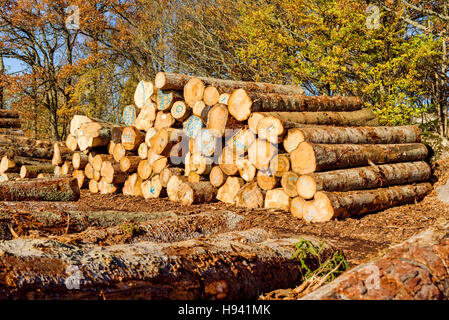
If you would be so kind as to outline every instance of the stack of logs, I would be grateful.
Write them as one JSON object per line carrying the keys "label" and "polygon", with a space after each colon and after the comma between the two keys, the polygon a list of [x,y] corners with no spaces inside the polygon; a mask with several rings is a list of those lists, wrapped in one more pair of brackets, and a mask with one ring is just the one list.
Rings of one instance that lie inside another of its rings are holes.
{"label": "stack of logs", "polygon": [[[6,181],[20,179],[52,176],[54,172],[54,165],[52,165],[53,151],[54,146],[50,141],[33,139],[26,137],[21,129],[21,122],[17,112],[10,110],[0,110],[0,181]],[[58,143],[67,152],[69,151],[63,143]]]}
{"label": "stack of logs", "polygon": [[288,210],[295,216],[310,221],[321,221],[376,211],[422,198],[430,189],[430,168],[426,162],[427,148],[421,143],[419,130],[415,126],[380,127],[373,112],[364,108],[361,100],[356,97],[305,96],[303,90],[296,86],[225,80],[160,72],[153,82],[141,80],[136,89],[133,105],[125,106],[122,126],[79,115],[72,119],[66,145],[73,153],[71,165],[65,162],[71,168],[81,187],[88,187],[91,192],[107,194],[121,191],[124,195],[141,196],[148,198],[167,197],[184,205],[206,202],[216,200],[250,208],[274,208]]}

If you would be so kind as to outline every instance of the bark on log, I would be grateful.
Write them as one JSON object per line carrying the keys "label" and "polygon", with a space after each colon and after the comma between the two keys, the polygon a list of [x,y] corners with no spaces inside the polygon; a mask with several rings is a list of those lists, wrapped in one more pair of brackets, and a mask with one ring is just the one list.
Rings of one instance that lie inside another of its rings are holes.
{"label": "bark on log", "polygon": [[124,156],[120,161],[120,168],[122,172],[134,173],[137,169],[140,162],[142,160],[141,157],[137,156]]}
{"label": "bark on log", "polygon": [[47,165],[43,164],[41,165],[22,165],[21,169],[20,170],[20,174],[21,178],[35,178],[40,173],[53,173],[54,171],[55,166],[48,164]]}
{"label": "bark on log", "polygon": [[200,182],[193,183],[189,182],[185,182],[180,185],[180,189],[179,202],[183,205],[188,205],[204,203],[210,203],[215,197],[217,193],[217,189],[211,183],[207,181],[198,181]]}
{"label": "bark on log", "polygon": [[346,272],[328,284],[302,297],[301,300],[445,300],[449,299],[449,293],[447,286],[449,275],[447,268],[449,264],[449,240],[449,222],[444,220],[424,231],[397,245],[393,246],[381,255]]}
{"label": "bark on log", "polygon": [[355,191],[341,192],[337,193],[321,191],[316,193],[313,201],[310,201],[305,204],[303,210],[304,220],[311,222],[323,222],[338,218],[345,218],[374,212],[420,200],[425,197],[427,193],[431,191],[432,187],[430,183],[421,183],[414,185],[410,185],[396,186],[371,190]]}
{"label": "bark on log", "polygon": [[[7,155],[8,157],[15,158],[15,156],[33,158],[51,160],[53,156],[53,147],[38,147],[18,145],[7,145],[3,146],[3,155]],[[0,146],[0,151],[2,148]]]}
{"label": "bark on log", "polygon": [[23,136],[25,135],[23,131],[24,130],[9,128],[0,128],[0,134],[8,135],[19,136]]}
{"label": "bark on log", "polygon": [[11,181],[13,181],[17,179],[20,179],[20,175],[17,173],[2,173],[0,176],[0,182]]}
{"label": "bark on log", "polygon": [[431,167],[426,163],[421,161],[419,162],[410,162],[353,168],[322,172],[315,173],[301,176],[298,180],[296,186],[298,194],[306,199],[311,199],[314,195],[316,191],[341,191],[339,192],[354,190],[372,189],[396,185],[408,184],[430,180],[431,174]]}
{"label": "bark on log", "polygon": [[295,150],[290,153],[291,166],[293,171],[299,174],[306,174],[318,171],[329,170],[370,165],[372,163],[377,164],[423,160],[427,157],[428,151],[425,145],[420,143],[402,144],[379,144],[375,145],[361,144],[313,144],[306,142],[302,142]]}
{"label": "bark on log", "polygon": [[[226,80],[218,79],[207,77],[197,77],[201,80],[208,86],[216,87],[221,92],[225,92],[229,93],[237,89],[242,88],[248,91],[259,92],[270,92],[282,94],[304,94],[304,90],[300,86],[292,85],[285,85],[257,82]],[[160,72],[156,74],[155,83],[156,88],[168,90],[181,90],[189,80],[194,77],[191,76],[180,74],[164,72]]]}
{"label": "bark on log", "polygon": [[366,123],[377,118],[372,110],[368,109],[360,109],[362,110],[350,111],[345,111],[337,112],[339,111],[305,112],[268,112],[256,113],[258,118],[265,116],[273,116],[278,118],[283,121],[309,125],[323,125],[346,126],[358,126],[369,125]]}
{"label": "bark on log", "polygon": [[77,179],[71,177],[69,178],[66,177],[62,178],[51,178],[15,181],[5,182],[0,184],[0,201],[76,201],[80,198],[80,193]]}
{"label": "bark on log", "polygon": [[0,118],[0,128],[21,128],[21,121],[20,119],[8,118]]}
{"label": "bark on log", "polygon": [[421,142],[420,131],[417,126],[378,127],[336,127],[321,126],[317,127],[310,127],[290,129],[294,130],[298,143],[305,141],[307,142],[319,144],[392,144],[415,143]]}
{"label": "bark on log", "polygon": [[[318,247],[319,242],[317,238],[297,236],[290,238],[274,239],[274,235],[260,229],[245,230],[173,243],[162,243],[143,241],[137,246],[133,244],[124,244],[101,247],[97,246],[79,247],[41,239],[17,239],[0,243],[0,249],[6,253],[0,259],[0,266],[5,272],[8,279],[18,274],[23,275],[23,281],[6,282],[4,288],[0,292],[0,299],[23,299],[27,298],[44,299],[121,299],[125,298],[195,300],[225,299],[230,300],[256,299],[260,293],[275,289],[292,287],[303,281],[304,272],[300,264],[291,258],[295,251],[295,244],[305,238]],[[68,290],[67,279],[74,268],[80,277],[80,290]],[[311,264],[317,264],[319,260],[325,261],[335,250],[328,246],[320,254],[319,259],[312,260]],[[27,248],[30,253],[24,256],[20,248]],[[84,261],[95,261],[95,263],[84,263]],[[111,267],[111,261],[116,263]]]}

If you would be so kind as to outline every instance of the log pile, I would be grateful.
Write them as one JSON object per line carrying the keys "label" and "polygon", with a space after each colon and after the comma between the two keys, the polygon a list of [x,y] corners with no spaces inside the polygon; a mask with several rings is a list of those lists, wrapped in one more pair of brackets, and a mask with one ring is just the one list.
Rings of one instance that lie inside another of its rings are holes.
{"label": "log pile", "polygon": [[367,213],[414,201],[423,197],[430,189],[430,166],[426,163],[427,147],[421,143],[419,130],[414,126],[386,127],[377,126],[377,120],[373,112],[363,107],[363,103],[358,97],[328,96],[305,96],[303,90],[296,86],[225,80],[162,72],[156,75],[154,81],[141,81],[136,88],[133,105],[126,106],[123,111],[122,125],[118,125],[79,115],[72,119],[66,146],[72,153],[71,170],[63,170],[78,179],[80,187],[87,187],[91,192],[103,194],[121,192],[126,195],[150,198],[167,197],[184,205],[208,202],[216,200],[250,208],[270,208],[290,211],[292,215],[310,222],[317,222]]}

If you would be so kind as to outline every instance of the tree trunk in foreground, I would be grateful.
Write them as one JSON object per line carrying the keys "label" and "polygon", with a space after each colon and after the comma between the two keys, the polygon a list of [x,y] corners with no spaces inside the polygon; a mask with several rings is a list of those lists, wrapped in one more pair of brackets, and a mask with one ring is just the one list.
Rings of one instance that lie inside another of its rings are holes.
{"label": "tree trunk in foreground", "polygon": [[445,220],[432,227],[414,236],[402,243],[392,247],[384,254],[358,266],[346,272],[330,283],[301,298],[303,300],[430,300],[449,300],[449,291],[446,286],[449,281],[449,274],[446,269],[449,264],[449,222]]}
{"label": "tree trunk in foreground", "polygon": [[300,174],[308,174],[316,171],[331,170],[369,165],[372,163],[377,164],[401,162],[406,162],[426,159],[428,151],[425,145],[420,143],[400,144],[339,144],[313,144],[306,142],[302,142],[295,150],[290,153],[291,166],[293,171]]}
{"label": "tree trunk in foreground", "polygon": [[414,185],[410,185],[396,186],[371,190],[340,192],[336,193],[320,191],[315,194],[314,200],[306,203],[303,209],[303,215],[305,220],[311,222],[323,222],[338,218],[345,218],[383,210],[391,207],[411,203],[416,200],[420,200],[433,189],[430,183],[421,183]]}
{"label": "tree trunk in foreground", "polygon": [[[23,281],[7,281],[0,289],[1,299],[123,299],[211,299],[256,299],[260,293],[279,288],[285,288],[297,285],[303,281],[303,271],[300,263],[291,257],[295,251],[295,244],[305,238],[318,247],[320,241],[316,238],[299,236],[288,238],[274,239],[272,234],[260,229],[251,229],[241,232],[231,232],[218,235],[172,243],[140,242],[138,246],[134,244],[126,244],[87,248],[63,245],[59,242],[37,239],[17,239],[0,243],[0,249],[8,254],[0,256],[0,268],[5,271],[5,279],[15,279],[17,274],[23,275]],[[326,244],[319,258],[324,261],[336,250]],[[67,285],[76,285],[76,276],[80,278],[80,290],[68,290]],[[20,253],[20,248],[31,248],[26,256]],[[95,263],[81,263],[95,260]],[[315,259],[311,263],[319,263]]]}
{"label": "tree trunk in foreground", "polygon": [[78,200],[80,196],[80,192],[77,179],[72,177],[66,177],[62,178],[50,178],[5,182],[0,184],[0,200],[3,201],[74,201]]}

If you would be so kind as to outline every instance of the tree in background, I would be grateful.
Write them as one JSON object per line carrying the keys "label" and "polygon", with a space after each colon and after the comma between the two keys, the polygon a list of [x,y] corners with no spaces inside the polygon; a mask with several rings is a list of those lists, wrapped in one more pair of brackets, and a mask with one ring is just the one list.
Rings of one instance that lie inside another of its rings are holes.
{"label": "tree in background", "polygon": [[426,75],[433,62],[440,54],[439,49],[440,41],[430,34],[409,34],[406,23],[399,18],[405,7],[397,5],[392,12],[381,11],[377,28],[368,28],[366,23],[369,16],[366,12],[367,5],[364,1],[354,0],[309,1],[301,0],[248,1],[241,2],[241,21],[234,30],[233,38],[238,46],[236,50],[243,61],[254,69],[253,73],[259,74],[261,79],[273,78],[288,79],[293,82],[302,84],[309,93],[332,95],[361,95],[368,106],[375,109],[383,123],[392,125],[405,123],[420,111],[427,110],[427,105],[423,104],[427,97],[422,85]]}

